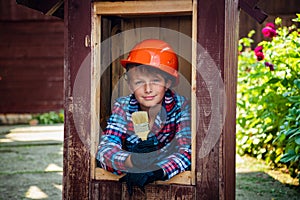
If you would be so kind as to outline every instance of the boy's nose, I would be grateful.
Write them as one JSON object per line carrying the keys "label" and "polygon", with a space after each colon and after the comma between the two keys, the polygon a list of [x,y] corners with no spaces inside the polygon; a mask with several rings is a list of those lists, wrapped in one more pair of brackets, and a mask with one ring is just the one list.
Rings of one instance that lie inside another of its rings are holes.
{"label": "boy's nose", "polygon": [[151,83],[147,82],[149,83],[147,83],[144,85],[145,89],[146,94],[147,93],[151,93],[152,92],[152,88]]}

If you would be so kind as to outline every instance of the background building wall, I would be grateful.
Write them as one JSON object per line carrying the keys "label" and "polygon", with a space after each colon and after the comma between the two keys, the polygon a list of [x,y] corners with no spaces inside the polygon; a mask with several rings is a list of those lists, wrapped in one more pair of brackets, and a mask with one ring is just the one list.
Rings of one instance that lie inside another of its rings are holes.
{"label": "background building wall", "polygon": [[64,21],[56,17],[46,16],[38,11],[16,4],[16,0],[0,0],[0,114],[13,113],[38,113],[58,110],[63,109],[63,86],[64,44]]}

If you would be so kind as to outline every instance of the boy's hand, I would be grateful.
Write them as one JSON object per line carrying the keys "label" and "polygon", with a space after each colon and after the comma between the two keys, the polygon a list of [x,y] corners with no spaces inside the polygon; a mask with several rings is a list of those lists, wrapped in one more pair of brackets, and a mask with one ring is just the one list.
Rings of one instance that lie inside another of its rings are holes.
{"label": "boy's hand", "polygon": [[153,152],[157,150],[158,150],[158,142],[155,136],[151,136],[153,137],[150,137],[146,140],[140,142],[134,146],[133,145],[132,152],[137,153],[146,153]]}
{"label": "boy's hand", "polygon": [[157,152],[156,152],[158,149],[158,142],[155,136],[151,136],[153,137],[149,137],[147,140],[141,141],[132,148],[132,153],[130,158],[132,163],[134,167],[141,169],[147,169],[152,166],[152,165],[157,159]]}
{"label": "boy's hand", "polygon": [[151,165],[152,167],[156,160],[157,162],[157,153],[155,152],[152,152],[148,153],[132,153],[130,157],[133,167],[145,170],[150,169],[151,171]]}
{"label": "boy's hand", "polygon": [[163,169],[159,169],[154,171],[143,173],[127,173],[127,174],[118,180],[121,182],[126,182],[128,192],[130,196],[132,195],[133,191],[133,186],[137,186],[138,187],[144,192],[145,192],[144,186],[157,180],[165,180],[164,172]]}

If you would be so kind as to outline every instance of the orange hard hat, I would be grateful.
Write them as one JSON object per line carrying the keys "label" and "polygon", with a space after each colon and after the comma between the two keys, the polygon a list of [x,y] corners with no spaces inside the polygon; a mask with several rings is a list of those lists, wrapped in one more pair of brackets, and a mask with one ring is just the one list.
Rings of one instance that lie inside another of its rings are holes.
{"label": "orange hard hat", "polygon": [[138,64],[151,66],[161,70],[165,72],[175,78],[177,84],[178,80],[178,59],[176,54],[172,48],[169,44],[161,40],[155,39],[148,39],[139,43],[131,50],[127,59],[121,60],[121,64],[125,69],[128,63],[129,64]]}

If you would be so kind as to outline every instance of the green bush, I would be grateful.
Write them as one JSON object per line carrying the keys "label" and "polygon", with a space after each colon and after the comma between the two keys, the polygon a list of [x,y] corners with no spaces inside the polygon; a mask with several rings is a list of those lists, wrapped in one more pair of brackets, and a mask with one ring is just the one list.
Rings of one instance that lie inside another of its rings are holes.
{"label": "green bush", "polygon": [[47,112],[49,113],[44,113],[33,116],[35,117],[32,118],[37,120],[39,124],[52,124],[63,123],[64,121],[64,113],[62,109],[61,111],[57,112],[53,111]]}
{"label": "green bush", "polygon": [[[260,42],[253,51],[251,47],[254,41],[251,38],[255,32],[250,30],[248,36],[239,40],[239,50],[238,65],[239,69],[238,76],[237,105],[237,152],[242,155],[247,154],[267,161],[275,166],[286,164],[293,178],[299,174],[300,164],[300,130],[299,126],[300,116],[300,40],[300,29],[294,25],[287,27],[281,25],[281,19],[277,18],[274,23],[267,23],[262,32],[267,39]],[[300,15],[297,14],[297,18],[292,21],[300,22]]]}

